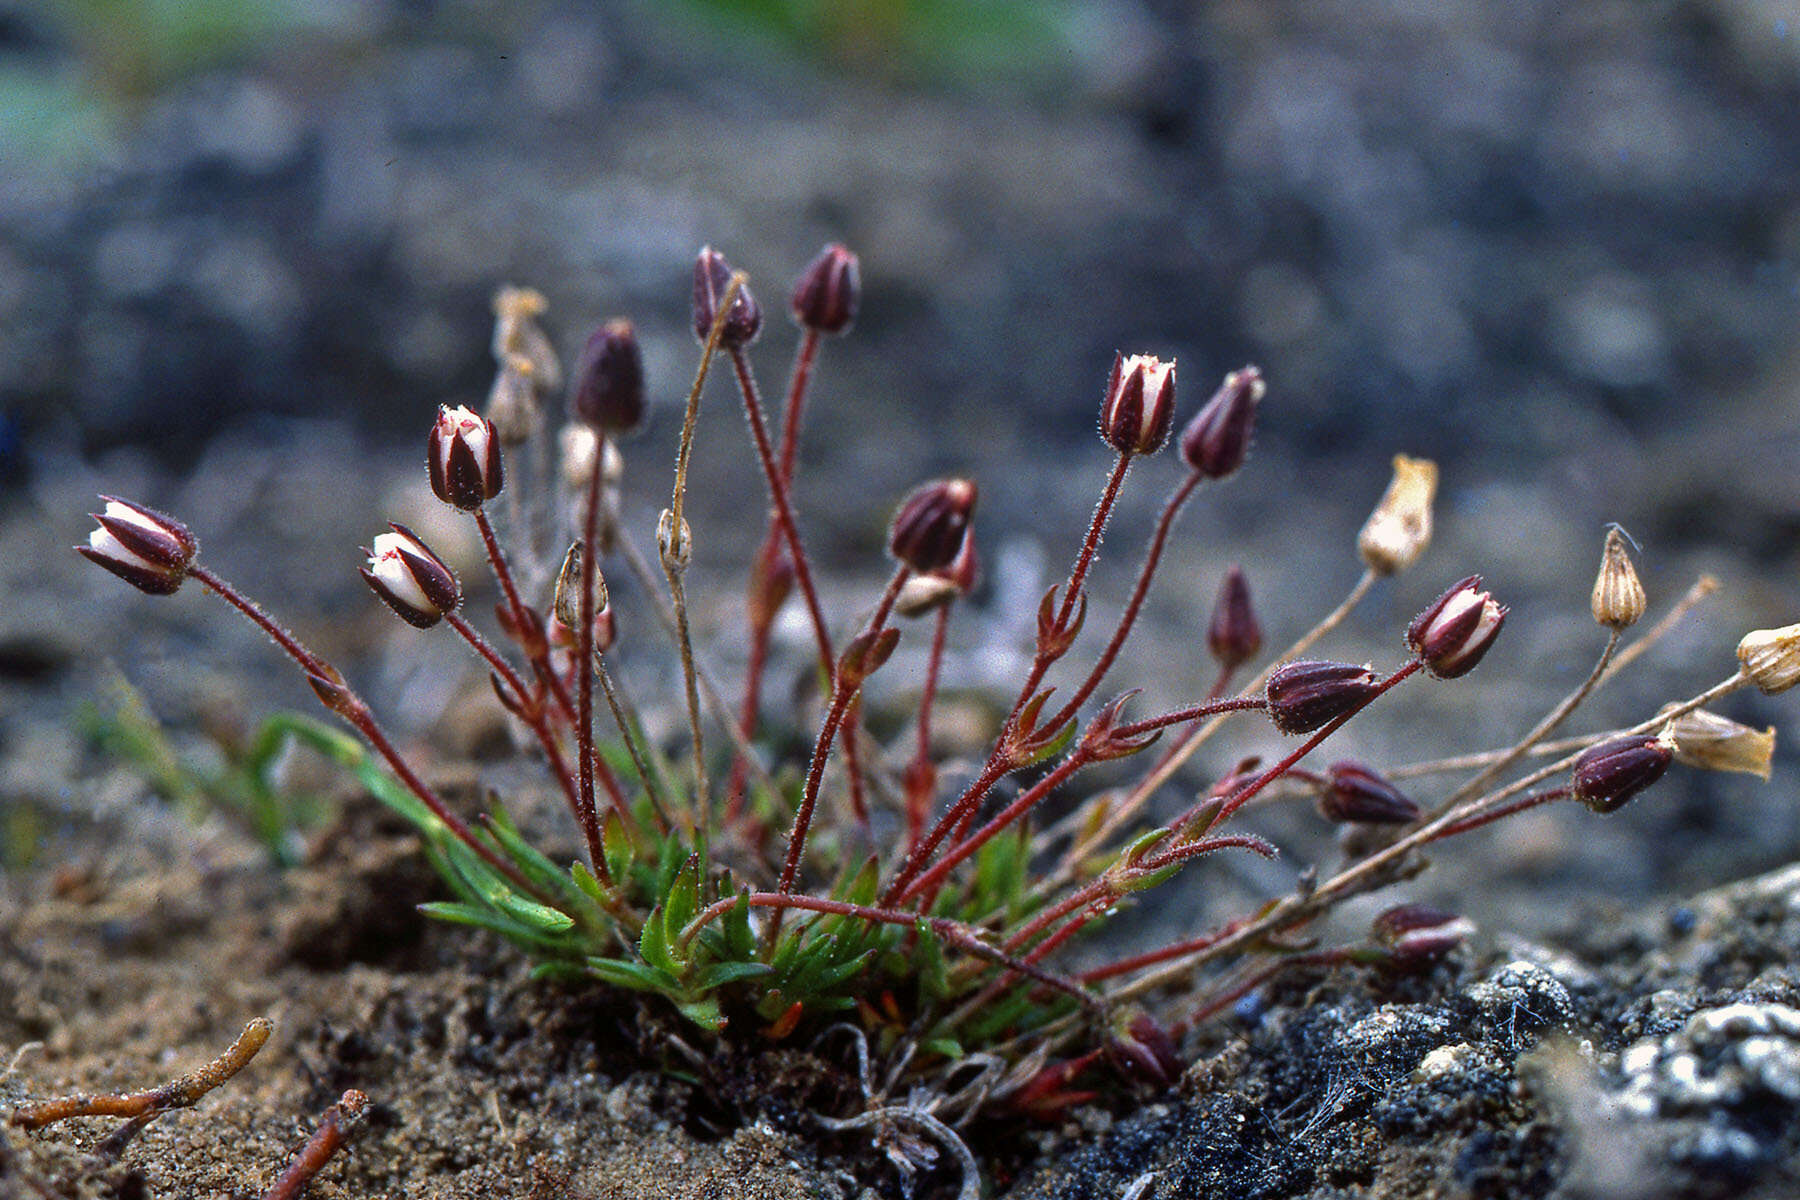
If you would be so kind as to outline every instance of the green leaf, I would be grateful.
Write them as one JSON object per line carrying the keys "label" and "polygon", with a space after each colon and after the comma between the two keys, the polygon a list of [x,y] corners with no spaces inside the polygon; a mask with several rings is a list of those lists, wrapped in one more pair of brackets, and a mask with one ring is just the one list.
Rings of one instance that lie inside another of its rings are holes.
{"label": "green leaf", "polygon": [[665,935],[672,943],[676,936],[697,914],[699,906],[700,857],[698,853],[691,853],[675,877],[664,902]]}
{"label": "green leaf", "polygon": [[448,922],[484,928],[500,934],[528,949],[556,952],[560,949],[559,944],[533,927],[482,906],[449,901],[438,901],[419,905],[418,910],[430,917]]}
{"label": "green leaf", "polygon": [[720,1011],[719,1003],[715,997],[709,996],[696,1001],[678,1002],[676,1006],[681,1013],[696,1025],[715,1033],[722,1031],[727,1023]]}
{"label": "green leaf", "polygon": [[929,931],[926,921],[922,918],[916,923],[917,935],[914,954],[914,973],[921,1006],[948,999],[950,995],[949,978],[941,944]]}
{"label": "green leaf", "polygon": [[676,956],[666,936],[665,924],[662,918],[662,910],[659,905],[646,919],[639,941],[639,952],[645,963],[668,973],[672,977],[678,979],[685,973],[685,965]]}
{"label": "green leaf", "polygon": [[645,965],[624,960],[594,956],[586,959],[586,967],[589,973],[607,983],[631,990],[658,993],[672,996],[680,993],[680,983],[667,973]]}
{"label": "green leaf", "polygon": [[1020,760],[1018,766],[1026,766],[1035,765],[1059,754],[1067,747],[1074,737],[1078,723],[1075,719],[1071,718],[1048,740],[1034,742]]}
{"label": "green leaf", "polygon": [[962,1058],[965,1052],[961,1043],[950,1037],[934,1037],[925,1039],[920,1044],[922,1049],[948,1059],[955,1060]]}
{"label": "green leaf", "polygon": [[511,915],[547,934],[565,933],[575,926],[574,919],[560,910],[514,892],[506,892],[498,897],[497,905]]}
{"label": "green leaf", "polygon": [[751,962],[726,962],[712,965],[701,971],[697,977],[694,986],[695,990],[704,992],[713,990],[744,979],[769,976],[773,970],[766,964]]}

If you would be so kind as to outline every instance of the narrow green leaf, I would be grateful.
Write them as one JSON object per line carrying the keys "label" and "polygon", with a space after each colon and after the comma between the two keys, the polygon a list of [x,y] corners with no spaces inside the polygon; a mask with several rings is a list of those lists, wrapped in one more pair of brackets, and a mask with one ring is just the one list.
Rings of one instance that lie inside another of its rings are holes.
{"label": "narrow green leaf", "polygon": [[588,972],[605,982],[626,989],[674,996],[680,992],[679,982],[666,973],[644,965],[620,959],[600,957],[590,957],[585,960]]}
{"label": "narrow green leaf", "polygon": [[769,976],[773,970],[766,964],[751,962],[723,962],[707,967],[698,974],[694,986],[695,990],[704,992],[713,990],[744,979]]}

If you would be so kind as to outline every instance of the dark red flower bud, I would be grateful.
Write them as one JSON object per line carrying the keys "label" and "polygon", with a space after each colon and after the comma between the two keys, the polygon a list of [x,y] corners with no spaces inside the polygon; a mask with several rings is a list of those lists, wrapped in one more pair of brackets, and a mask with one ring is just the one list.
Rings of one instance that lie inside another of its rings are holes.
{"label": "dark red flower bud", "polygon": [[1146,1013],[1135,1011],[1116,1019],[1106,1046],[1107,1056],[1121,1073],[1161,1087],[1171,1086],[1181,1075],[1183,1065],[1174,1039],[1167,1029]]}
{"label": "dark red flower bud", "polygon": [[1491,594],[1481,589],[1481,576],[1475,575],[1458,582],[1413,619],[1406,632],[1406,644],[1427,666],[1438,678],[1457,678],[1474,668],[1494,641],[1509,610],[1495,601]]}
{"label": "dark red flower bud", "polygon": [[1100,422],[1101,435],[1116,451],[1138,455],[1154,454],[1165,443],[1172,425],[1175,396],[1176,363],[1172,361],[1165,363],[1150,355],[1116,356],[1109,376]]}
{"label": "dark red flower bud", "polygon": [[1604,814],[1616,811],[1639,792],[1653,784],[1663,775],[1673,758],[1673,747],[1667,730],[1661,735],[1630,735],[1609,740],[1590,747],[1577,758],[1573,770],[1572,796],[1593,811]]}
{"label": "dark red flower bud", "polygon": [[180,521],[147,507],[110,496],[102,496],[104,512],[91,515],[100,526],[89,534],[88,545],[75,547],[78,553],[142,591],[152,595],[168,595],[176,591],[186,577],[198,550],[196,539]]}
{"label": "dark red flower bud", "polygon": [[1450,953],[1474,932],[1474,925],[1464,917],[1426,904],[1403,904],[1387,909],[1372,922],[1372,934],[1376,943],[1386,951],[1389,962],[1395,966],[1414,967],[1426,966]]}
{"label": "dark red flower bud", "polygon": [[1265,694],[1271,719],[1281,732],[1293,734],[1310,732],[1359,707],[1377,693],[1378,685],[1374,673],[1366,666],[1326,661],[1297,661],[1280,666],[1271,675],[1266,685]]}
{"label": "dark red flower bud", "polygon": [[[703,342],[709,338],[722,301],[730,285],[732,269],[723,256],[709,246],[701,249],[696,261],[693,278],[693,326],[697,337]],[[720,345],[727,349],[748,345],[759,335],[762,323],[762,312],[749,287],[740,287],[723,326]]]}
{"label": "dark red flower bud", "polygon": [[607,322],[592,333],[585,344],[578,361],[571,407],[577,418],[604,433],[619,434],[631,432],[641,425],[645,412],[645,387],[641,354],[632,323],[622,318]]}
{"label": "dark red flower bud", "polygon": [[418,628],[429,628],[459,606],[461,599],[458,581],[448,566],[405,526],[390,523],[391,532],[377,535],[367,553],[369,561],[359,572],[373,591],[402,619]]}
{"label": "dark red flower bud", "polygon": [[1246,459],[1253,432],[1256,409],[1266,390],[1259,368],[1249,365],[1226,376],[1221,386],[1185,428],[1180,441],[1180,452],[1192,470],[1210,479],[1224,479],[1237,471]]}
{"label": "dark red flower bud", "polygon": [[840,244],[833,243],[825,248],[804,271],[797,282],[791,300],[792,311],[799,324],[826,334],[839,334],[846,330],[855,319],[860,297],[860,271],[857,256]]}
{"label": "dark red flower bud", "polygon": [[975,482],[965,479],[949,479],[923,485],[908,496],[895,517],[890,531],[889,548],[894,557],[918,572],[925,573],[947,568],[955,562],[961,550],[977,495]]}
{"label": "dark red flower bud", "polygon": [[1319,798],[1319,809],[1330,821],[1375,824],[1405,824],[1416,820],[1421,814],[1420,807],[1385,778],[1365,765],[1351,761],[1341,761],[1328,766],[1324,787]]}
{"label": "dark red flower bud", "polygon": [[1207,644],[1212,654],[1226,670],[1234,670],[1258,654],[1262,644],[1262,632],[1253,608],[1247,580],[1240,566],[1234,565],[1227,570],[1215,603],[1207,633]]}
{"label": "dark red flower bud", "polygon": [[439,500],[465,511],[474,511],[501,492],[504,482],[499,440],[490,421],[466,407],[450,408],[441,406],[428,439],[428,469],[431,488]]}

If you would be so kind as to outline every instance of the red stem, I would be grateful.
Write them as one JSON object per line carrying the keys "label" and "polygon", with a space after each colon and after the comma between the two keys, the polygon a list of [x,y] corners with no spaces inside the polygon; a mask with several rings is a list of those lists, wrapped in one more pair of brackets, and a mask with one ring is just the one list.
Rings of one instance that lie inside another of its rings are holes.
{"label": "red stem", "polygon": [[237,591],[232,585],[203,566],[193,565],[188,574],[235,607],[278,643],[310,675],[331,686],[338,702],[327,705],[352,725],[388,764],[402,783],[460,840],[520,890],[549,904],[550,899],[534,886],[519,871],[478,838],[409,765],[386,736],[361,698],[344,682],[337,670],[308,650],[254,602]]}
{"label": "red stem", "polygon": [[[790,379],[787,399],[783,412],[783,426],[778,465],[781,478],[790,490],[795,472],[801,416],[814,362],[822,339],[818,330],[809,327],[804,330]],[[754,737],[758,719],[762,676],[765,669],[773,616],[771,612],[769,619],[753,623],[750,629],[750,649],[740,721],[740,727],[746,744]],[[735,760],[728,787],[725,819],[732,822],[741,814],[749,767],[741,752]],[[766,573],[782,536],[777,516],[773,512],[756,561]]]}
{"label": "red stem", "polygon": [[[1040,642],[1026,680],[1003,726],[983,770],[911,853],[888,893],[890,900],[913,879],[930,855],[954,831],[959,838],[964,837],[982,800],[995,783],[1017,765],[1009,756],[1011,737],[1018,717],[1057,655],[1049,653]],[[1076,604],[1132,457],[1128,451],[1118,455],[1068,578],[1054,625],[1059,630],[1065,626]]]}
{"label": "red stem", "polygon": [[446,614],[446,620],[491,667],[506,685],[511,688],[520,705],[515,711],[531,729],[540,742],[552,771],[564,793],[572,813],[587,839],[591,865],[598,880],[610,886],[611,882],[600,842],[592,834],[592,827],[582,820],[579,787],[565,760],[539,700],[530,694],[516,671],[458,612]]}
{"label": "red stem", "polygon": [[[730,354],[758,456],[775,509],[775,518],[788,543],[797,585],[803,595],[813,626],[825,679],[832,678],[835,668],[835,652],[800,535],[787,480],[771,446],[757,386],[746,355],[741,346],[732,346]],[[860,761],[854,730],[849,729],[843,738],[853,806],[860,810],[863,806]]]}
{"label": "red stem", "polygon": [[[913,763],[906,776],[910,780],[924,776],[931,768],[930,741],[931,720],[941,672],[941,665],[946,643],[950,606],[945,603],[934,615],[934,630],[918,712],[916,752]],[[930,794],[929,789],[917,795],[907,795],[908,852],[916,848],[923,833],[923,826]]]}
{"label": "red stem", "polygon": [[1110,669],[1134,625],[1160,561],[1171,528],[1180,511],[1204,477],[1197,473],[1190,473],[1165,503],[1132,594],[1113,634],[1087,678],[1045,727],[1054,728],[1071,718],[1102,681]]}
{"label": "red stem", "polygon": [[1571,797],[1570,789],[1563,787],[1516,797],[1491,809],[1449,823],[1435,830],[1427,840],[1426,844],[1468,832],[1529,809]]}
{"label": "red stem", "polygon": [[[837,735],[838,727],[863,683],[859,677],[853,687],[844,687],[840,681],[834,679],[832,698],[814,748],[801,802],[797,809],[777,890],[781,894],[790,893],[809,829],[830,748]],[[902,564],[890,581],[874,613],[858,638],[871,638],[884,628],[900,590],[911,572]]]}
{"label": "red stem", "polygon": [[1376,699],[1421,668],[1422,660],[1413,659],[1383,680],[1353,708],[1324,725],[1284,759],[1261,773],[1257,777],[1226,799],[1214,824],[1224,821],[1270,783],[1279,778],[1315,748]]}

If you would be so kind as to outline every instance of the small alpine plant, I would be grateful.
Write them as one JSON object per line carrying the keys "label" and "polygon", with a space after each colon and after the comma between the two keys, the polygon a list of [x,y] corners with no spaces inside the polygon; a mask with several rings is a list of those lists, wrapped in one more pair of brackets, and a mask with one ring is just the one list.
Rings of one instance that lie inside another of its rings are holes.
{"label": "small alpine plant", "polygon": [[[1708,708],[1746,686],[1775,694],[1800,682],[1800,626],[1749,633],[1725,679],[1630,726],[1548,740],[1594,690],[1653,644],[1714,585],[1706,579],[1627,647],[1647,602],[1621,531],[1607,534],[1591,604],[1604,640],[1587,680],[1507,746],[1454,759],[1389,766],[1328,757],[1325,743],[1361,713],[1419,674],[1460,687],[1507,628],[1508,608],[1474,573],[1451,584],[1395,636],[1395,658],[1380,666],[1311,656],[1379,581],[1411,568],[1431,541],[1436,465],[1404,456],[1356,542],[1363,569],[1343,601],[1293,644],[1269,655],[1245,572],[1227,566],[1203,638],[1217,669],[1210,690],[1169,711],[1139,712],[1113,676],[1184,507],[1202,488],[1226,486],[1245,464],[1267,385],[1256,366],[1231,371],[1178,432],[1177,363],[1146,352],[1116,355],[1102,387],[1098,431],[1114,455],[1087,528],[1072,532],[1068,571],[1038,602],[1032,641],[986,750],[972,762],[939,760],[931,733],[951,624],[978,585],[978,485],[967,477],[926,481],[900,501],[885,538],[890,577],[858,620],[825,611],[793,495],[802,417],[822,345],[852,328],[861,294],[857,256],[833,244],[800,275],[788,307],[801,332],[778,428],[770,425],[750,355],[765,316],[744,275],[707,247],[693,267],[693,328],[703,348],[686,404],[671,492],[653,531],[632,529],[621,513],[622,446],[647,413],[645,373],[633,324],[611,319],[584,341],[566,384],[533,291],[508,287],[496,298],[496,378],[486,409],[441,408],[426,437],[429,489],[475,524],[500,598],[491,624],[468,619],[458,576],[414,531],[396,523],[371,538],[360,573],[378,599],[410,626],[446,627],[475,653],[570,820],[580,857],[555,861],[524,837],[499,801],[480,814],[450,803],[402,753],[348,679],[202,561],[196,537],[175,517],[108,495],[81,554],[147,594],[170,596],[191,579],[267,632],[358,740],[320,725],[307,734],[417,828],[452,897],[422,906],[429,916],[497,932],[534,960],[541,975],[640,992],[710,1034],[785,1040],[848,1026],[895,1081],[948,1097],[952,1075],[982,1063],[982,1087],[958,1086],[951,1116],[985,1107],[1051,1114],[1106,1074],[1165,1086],[1180,1072],[1182,1036],[1285,970],[1346,964],[1391,971],[1426,969],[1468,936],[1467,919],[1412,903],[1387,908],[1362,939],[1321,947],[1314,929],[1337,905],[1416,874],[1430,845],[1554,801],[1614,813],[1676,763],[1768,776],[1773,740]],[[770,507],[762,538],[747,560],[743,677],[726,685],[693,642],[685,577],[704,544],[687,522],[688,472],[702,387],[721,359],[740,399]],[[1256,802],[1305,802],[1346,831],[1343,861],[1254,911],[1147,951],[1119,957],[1093,936],[1119,911],[1215,854],[1277,855],[1246,818]],[[1152,528],[1133,538],[1141,560],[1121,611],[1090,625],[1088,580],[1129,472],[1174,441],[1175,481]],[[777,619],[796,606],[821,687],[775,725],[811,728],[800,758],[780,760],[764,694]],[[672,655],[682,733],[653,740],[613,669],[617,655]],[[895,741],[880,746],[863,718],[870,693],[917,698]],[[922,676],[897,687],[888,664],[901,637],[921,643]],[[633,612],[615,614],[607,573],[634,576]],[[1237,749],[1209,774],[1197,752],[1228,737]],[[1088,785],[1088,767],[1128,759],[1103,788]],[[565,424],[551,437],[551,399],[566,393]],[[621,639],[621,625],[665,635]]]}

